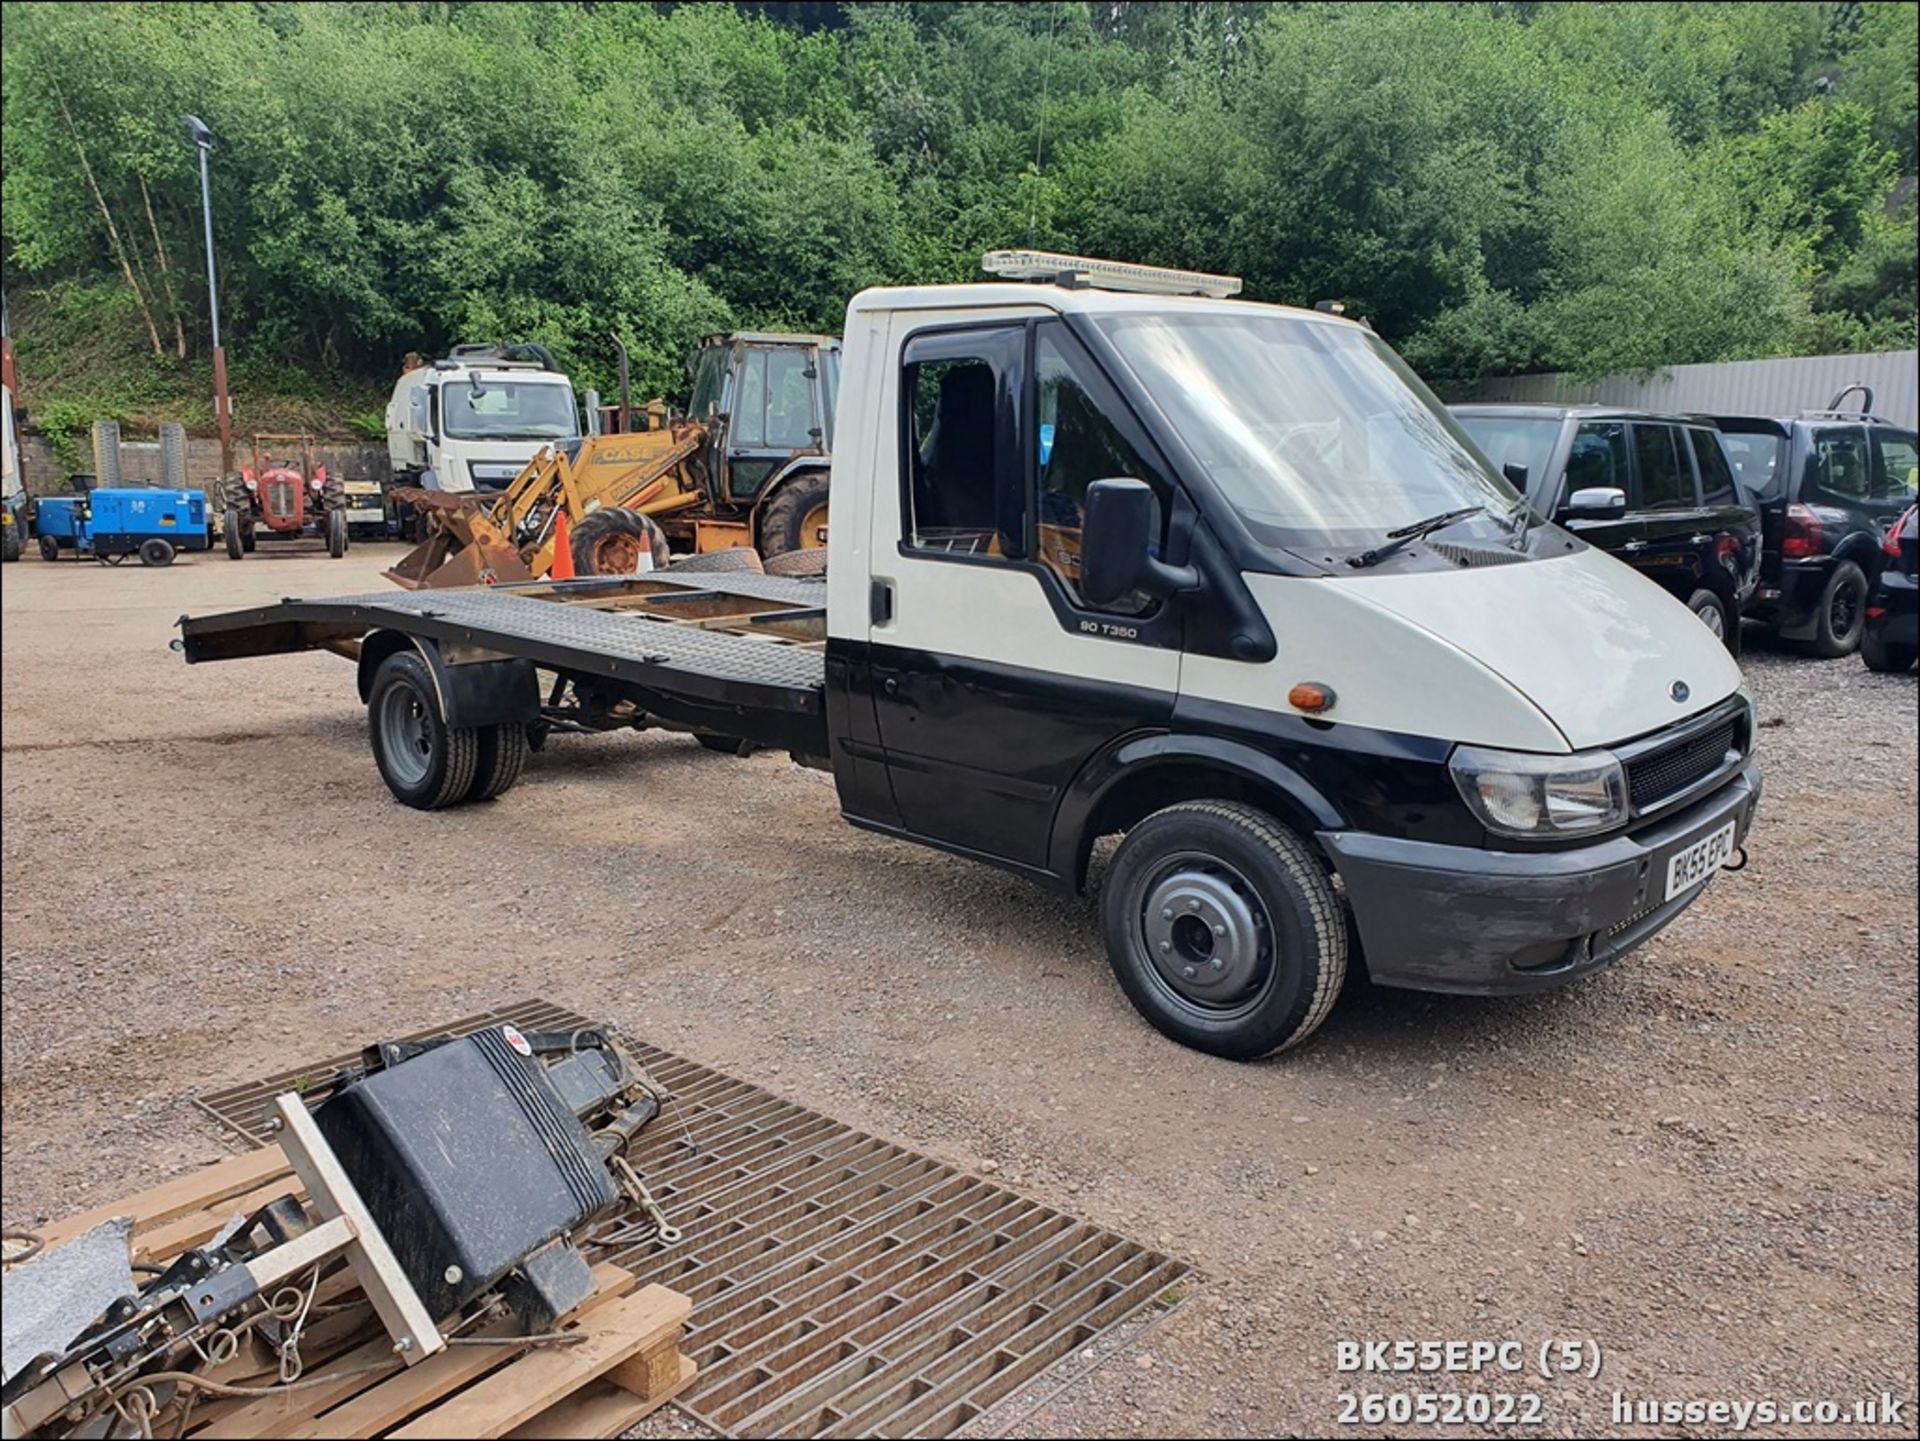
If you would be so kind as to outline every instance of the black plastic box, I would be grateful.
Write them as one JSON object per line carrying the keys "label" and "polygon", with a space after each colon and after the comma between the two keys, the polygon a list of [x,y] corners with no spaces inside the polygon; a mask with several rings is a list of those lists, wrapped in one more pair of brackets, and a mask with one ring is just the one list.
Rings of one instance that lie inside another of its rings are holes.
{"label": "black plastic box", "polygon": [[563,1102],[515,1030],[496,1025],[350,1083],[317,1108],[315,1120],[385,1236],[406,1275],[436,1320],[443,1320],[495,1285],[535,1249],[587,1222],[620,1199],[604,1162],[580,1121]]}

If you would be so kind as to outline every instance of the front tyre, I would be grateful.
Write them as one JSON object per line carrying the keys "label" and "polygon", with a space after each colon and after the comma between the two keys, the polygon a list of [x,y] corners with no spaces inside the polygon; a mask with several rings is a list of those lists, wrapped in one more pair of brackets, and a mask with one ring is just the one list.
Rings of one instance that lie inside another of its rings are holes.
{"label": "front tyre", "polygon": [[1299,836],[1269,814],[1236,802],[1198,801],[1169,807],[1149,816],[1128,833],[1114,856],[1100,907],[1109,960],[1124,992],[1150,1024],[1180,1043],[1227,1059],[1248,1060],[1293,1047],[1317,1029],[1331,1009],[1345,976],[1348,938],[1343,912],[1326,873]]}
{"label": "front tyre", "polygon": [[325,530],[328,554],[332,558],[338,559],[345,556],[348,546],[348,527],[346,511],[340,509],[328,509],[325,513]]}
{"label": "front tyre", "polygon": [[392,794],[403,803],[421,810],[441,809],[466,799],[472,790],[479,759],[479,738],[474,727],[453,728],[446,725],[440,711],[435,684],[425,661],[410,649],[387,657],[376,670],[368,700],[369,736],[377,768]]}
{"label": "front tyre", "polygon": [[239,510],[229,506],[224,512],[223,523],[224,541],[228,557],[233,560],[241,560],[246,552],[243,524]]}
{"label": "front tyre", "polygon": [[1869,587],[1866,575],[1859,565],[1851,561],[1841,561],[1836,564],[1820,599],[1815,621],[1814,650],[1823,658],[1840,658],[1858,649],[1863,628]]}

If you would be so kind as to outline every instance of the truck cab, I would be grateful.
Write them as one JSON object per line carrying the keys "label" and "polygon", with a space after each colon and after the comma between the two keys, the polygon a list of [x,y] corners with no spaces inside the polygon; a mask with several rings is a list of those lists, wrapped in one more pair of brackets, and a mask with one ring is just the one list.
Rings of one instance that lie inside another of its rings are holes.
{"label": "truck cab", "polygon": [[398,379],[385,414],[394,484],[455,492],[494,492],[506,487],[542,449],[580,436],[579,412],[570,380],[560,373],[545,348],[532,344],[454,346],[446,358],[412,366]]}

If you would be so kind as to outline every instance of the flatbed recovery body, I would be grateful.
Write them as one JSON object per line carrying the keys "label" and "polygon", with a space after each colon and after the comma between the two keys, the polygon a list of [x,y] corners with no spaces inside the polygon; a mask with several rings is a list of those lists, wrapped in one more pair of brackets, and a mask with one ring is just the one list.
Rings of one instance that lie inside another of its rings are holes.
{"label": "flatbed recovery body", "polygon": [[[363,667],[363,700],[377,656],[363,648],[368,637],[419,641],[448,678],[459,721],[457,693],[481,690],[498,697],[503,664],[541,670],[630,704],[642,714],[825,763],[828,751],[824,704],[825,587],[822,581],[765,575],[662,574],[439,591],[383,592],[319,599],[288,598],[274,605],[181,620],[182,650],[190,663],[326,649],[347,655]],[[554,688],[542,708],[564,721]]]}

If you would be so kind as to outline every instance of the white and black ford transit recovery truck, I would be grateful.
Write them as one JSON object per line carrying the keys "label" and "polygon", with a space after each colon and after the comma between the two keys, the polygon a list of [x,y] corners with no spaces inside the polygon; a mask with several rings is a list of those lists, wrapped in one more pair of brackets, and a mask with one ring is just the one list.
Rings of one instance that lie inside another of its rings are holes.
{"label": "white and black ford transit recovery truck", "polygon": [[185,658],[195,662],[326,647],[355,657],[376,763],[396,797],[425,809],[500,795],[548,733],[655,724],[691,729],[716,747],[773,746],[832,770],[843,816],[854,825],[1002,866],[1069,893],[1085,885],[1095,838],[1122,834],[1100,890],[1105,944],[1120,984],[1150,1022],[1187,1045],[1241,1059],[1289,1047],[1320,1025],[1356,955],[1376,983],[1479,994],[1540,990],[1615,960],[1674,920],[1741,849],[1760,794],[1751,705],[1726,649],[1676,601],[1623,565],[1536,517],[1405,365],[1368,327],[1334,316],[1227,299],[1237,281],[1019,251],[993,255],[988,268],[1027,282],[868,290],[850,303],[826,580],[676,573],[300,602],[183,620]]}

